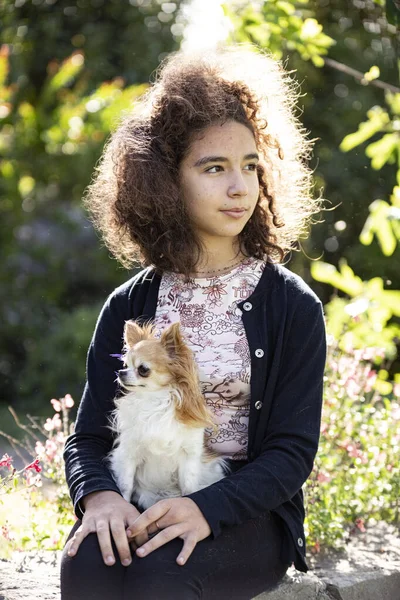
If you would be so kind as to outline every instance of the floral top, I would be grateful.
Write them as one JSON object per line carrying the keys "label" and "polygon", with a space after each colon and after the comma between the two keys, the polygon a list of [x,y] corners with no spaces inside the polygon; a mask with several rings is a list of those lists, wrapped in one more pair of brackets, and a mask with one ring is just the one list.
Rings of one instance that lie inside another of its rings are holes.
{"label": "floral top", "polygon": [[206,445],[219,454],[235,460],[247,459],[248,424],[250,400],[250,357],[247,340],[238,303],[249,296],[257,285],[265,265],[265,261],[249,257],[229,272],[212,278],[194,278],[185,284],[183,275],[167,272],[162,275],[154,323],[159,333],[169,324],[180,321],[182,333],[186,342],[194,353],[198,368],[202,392],[213,414],[218,430],[214,435],[211,429],[206,429]]}

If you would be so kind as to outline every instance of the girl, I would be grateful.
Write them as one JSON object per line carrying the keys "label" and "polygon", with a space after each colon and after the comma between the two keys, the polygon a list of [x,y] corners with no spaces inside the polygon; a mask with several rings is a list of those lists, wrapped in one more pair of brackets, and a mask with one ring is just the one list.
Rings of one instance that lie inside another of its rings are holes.
{"label": "girl", "polygon": [[[321,206],[311,195],[311,173],[307,164],[312,145],[293,113],[298,90],[278,61],[252,47],[240,45],[199,54],[174,53],[165,60],[154,83],[110,138],[85,202],[110,251],[128,268],[139,260],[146,268],[111,292],[99,316],[88,354],[86,383],[73,434],[67,440],[64,453],[67,480],[77,519],[64,548],[61,571],[62,600],[88,598],[151,599],[249,599],[277,585],[291,565],[306,573],[303,486],[311,472],[319,441],[323,379],[326,351],[322,303],[304,281],[280,264]],[[215,416],[218,434],[208,431],[207,444],[229,460],[232,473],[219,482],[187,496],[160,501],[142,513],[123,498],[103,460],[113,445],[107,422],[117,390],[115,373],[120,367],[124,322],[130,319],[153,321],[159,330],[178,320],[198,363],[202,391]]]}

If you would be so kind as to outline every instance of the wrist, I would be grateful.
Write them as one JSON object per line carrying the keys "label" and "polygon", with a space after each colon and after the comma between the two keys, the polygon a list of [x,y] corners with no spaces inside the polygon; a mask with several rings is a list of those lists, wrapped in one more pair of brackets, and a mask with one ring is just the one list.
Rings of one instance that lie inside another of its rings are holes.
{"label": "wrist", "polygon": [[117,492],[110,490],[99,490],[90,493],[84,496],[80,500],[80,505],[85,511],[88,507],[88,506],[98,501],[99,497],[103,501],[109,498],[113,499],[115,496],[122,497]]}

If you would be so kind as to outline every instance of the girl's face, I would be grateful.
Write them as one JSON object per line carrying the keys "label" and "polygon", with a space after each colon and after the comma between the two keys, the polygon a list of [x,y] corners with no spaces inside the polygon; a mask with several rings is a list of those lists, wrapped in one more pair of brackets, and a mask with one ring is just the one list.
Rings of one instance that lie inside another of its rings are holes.
{"label": "girl's face", "polygon": [[237,238],[254,211],[259,195],[259,183],[257,173],[258,153],[253,135],[247,127],[234,121],[229,121],[221,125],[212,125],[195,138],[180,166],[180,181],[182,193],[191,219],[197,234],[203,242],[215,242],[217,238]]}

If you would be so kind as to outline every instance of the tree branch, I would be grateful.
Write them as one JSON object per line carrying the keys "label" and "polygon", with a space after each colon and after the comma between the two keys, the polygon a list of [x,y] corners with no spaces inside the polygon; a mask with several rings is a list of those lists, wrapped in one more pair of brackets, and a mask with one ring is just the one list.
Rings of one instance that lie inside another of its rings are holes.
{"label": "tree branch", "polygon": [[373,85],[382,89],[390,91],[393,93],[400,93],[400,88],[388,83],[382,81],[378,79],[374,79],[370,81],[366,80],[363,73],[344,64],[327,57],[323,57],[325,64],[335,69],[345,73],[357,79],[363,83],[367,83],[369,85]]}

